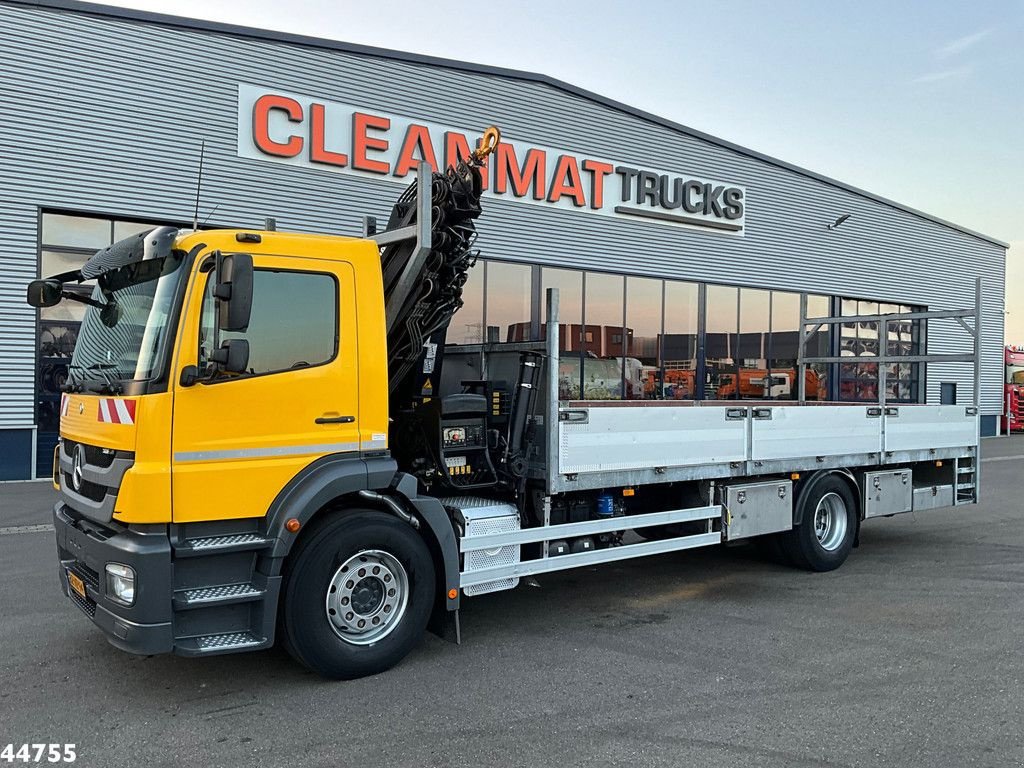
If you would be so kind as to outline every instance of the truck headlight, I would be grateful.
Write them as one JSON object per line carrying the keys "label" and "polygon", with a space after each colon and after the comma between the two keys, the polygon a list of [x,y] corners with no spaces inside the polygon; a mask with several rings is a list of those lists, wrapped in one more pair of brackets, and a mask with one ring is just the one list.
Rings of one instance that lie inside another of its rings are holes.
{"label": "truck headlight", "polygon": [[134,569],[129,566],[118,563],[107,563],[105,567],[106,579],[106,595],[115,601],[128,606],[133,604],[135,596],[135,581],[136,577]]}

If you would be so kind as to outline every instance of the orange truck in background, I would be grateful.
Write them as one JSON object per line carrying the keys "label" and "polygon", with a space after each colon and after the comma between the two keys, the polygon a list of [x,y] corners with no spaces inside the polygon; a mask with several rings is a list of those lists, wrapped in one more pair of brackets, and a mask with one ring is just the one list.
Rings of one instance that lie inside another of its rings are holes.
{"label": "orange truck in background", "polygon": [[[740,369],[738,394],[735,374],[722,374],[717,395],[719,399],[754,399],[763,398],[774,399],[778,398],[787,399],[796,397],[796,383],[798,374],[795,369],[773,369],[770,373],[765,369]],[[813,400],[823,400],[827,399],[823,381],[816,371],[807,369],[805,375],[807,398]]]}

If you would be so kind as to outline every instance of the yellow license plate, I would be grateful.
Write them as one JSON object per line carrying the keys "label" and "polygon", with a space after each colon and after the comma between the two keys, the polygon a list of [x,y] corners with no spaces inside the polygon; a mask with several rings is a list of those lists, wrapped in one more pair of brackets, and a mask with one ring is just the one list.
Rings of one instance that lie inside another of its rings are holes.
{"label": "yellow license plate", "polygon": [[67,573],[69,583],[72,589],[82,597],[86,599],[86,592],[85,585],[82,579],[69,570]]}

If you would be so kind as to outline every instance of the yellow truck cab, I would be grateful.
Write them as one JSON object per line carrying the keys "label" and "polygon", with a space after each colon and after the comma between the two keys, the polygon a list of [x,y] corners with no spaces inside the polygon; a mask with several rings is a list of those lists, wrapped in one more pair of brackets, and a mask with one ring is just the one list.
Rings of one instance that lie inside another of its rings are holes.
{"label": "yellow truck cab", "polygon": [[[418,496],[416,479],[399,472],[389,449],[389,363],[381,249],[372,239],[248,230],[181,232],[165,226],[130,238],[95,254],[79,272],[32,283],[28,301],[39,307],[78,297],[64,290],[65,282],[95,283],[62,398],[60,441],[55,453],[53,482],[60,495],[54,511],[62,588],[120,648],[137,653],[210,654],[269,647],[280,630],[293,655],[323,674],[342,678],[374,672],[394,664],[417,641],[432,614],[439,632],[458,605],[458,559],[452,525],[439,501]],[[342,653],[320,658],[316,650],[330,645]],[[426,169],[419,177],[429,191],[432,176]],[[292,593],[285,611],[281,590]],[[469,252],[454,240],[457,256]]]}

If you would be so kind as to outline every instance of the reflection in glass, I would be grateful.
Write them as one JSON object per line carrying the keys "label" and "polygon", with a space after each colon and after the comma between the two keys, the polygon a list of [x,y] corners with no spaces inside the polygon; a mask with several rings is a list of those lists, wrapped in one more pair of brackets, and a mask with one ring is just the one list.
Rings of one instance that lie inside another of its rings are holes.
{"label": "reflection in glass", "polygon": [[585,326],[584,331],[583,400],[624,399],[623,361],[625,346],[623,288],[625,279],[621,276],[587,272],[584,288],[584,310]]}
{"label": "reflection in glass", "polygon": [[[887,367],[887,386],[886,397],[888,401],[903,402],[915,402],[918,398],[918,375],[920,364],[904,363],[890,363]],[[886,352],[889,356],[907,356],[919,353],[918,335],[921,321],[909,320],[894,320],[887,323]],[[880,314],[910,313],[916,309],[912,306],[893,304],[880,304]]]}
{"label": "reflection in glass", "polygon": [[487,340],[497,342],[530,341],[531,315],[531,266],[491,261],[487,263],[486,296],[486,312]]}
{"label": "reflection in glass", "polygon": [[665,325],[661,344],[662,366],[659,399],[693,400],[696,392],[695,381],[697,357],[698,303],[698,284],[666,280],[664,309]]}
{"label": "reflection in glass", "polygon": [[626,353],[624,369],[626,399],[652,399],[656,396],[660,379],[659,352],[659,341],[662,329],[662,280],[628,277],[626,281]]}
{"label": "reflection in glass", "polygon": [[446,339],[447,343],[464,344],[478,344],[484,341],[484,319],[483,312],[484,282],[485,264],[480,260],[467,274],[467,279],[462,291],[463,306],[456,312],[451,321]]}
{"label": "reflection in glass", "polygon": [[[806,399],[811,400],[830,400],[829,387],[829,372],[831,368],[828,364],[815,364],[807,366],[806,381]],[[823,325],[811,333],[806,344],[806,355],[810,357],[826,357],[831,356],[830,335],[829,327]],[[814,295],[807,295],[807,318],[831,316],[830,300],[828,296]],[[813,326],[806,330],[812,331]]]}
{"label": "reflection in glass", "polygon": [[111,244],[112,225],[109,219],[96,218],[61,214],[43,213],[41,240],[44,245],[81,248],[97,250]]}
{"label": "reflection in glass", "polygon": [[[83,253],[70,253],[48,250],[42,250],[40,272],[43,278],[80,269],[89,256]],[[40,320],[78,323],[82,321],[87,307],[82,303],[66,300],[54,306],[40,309]],[[85,297],[90,295],[96,280],[90,280],[80,284],[70,284],[65,287],[67,291]]]}
{"label": "reflection in glass", "polygon": [[706,366],[705,398],[710,400],[736,397],[739,290],[735,287],[708,285],[706,291],[706,333],[705,344]]}
{"label": "reflection in glass", "polygon": [[771,291],[743,288],[740,293],[739,335],[737,341],[738,373],[732,382],[723,383],[718,396],[726,399],[768,399],[778,387],[773,387],[768,368],[771,310]]}
{"label": "reflection in glass", "polygon": [[[274,271],[255,269],[253,283],[253,300],[249,326],[245,332],[220,332],[220,342],[232,338],[243,338],[249,341],[249,370],[256,374],[276,372],[319,365],[331,359],[336,352],[338,291],[335,277],[326,274]],[[207,359],[213,340],[212,288],[215,282],[209,278],[204,303],[204,321],[202,333],[200,361]]]}
{"label": "reflection in glass", "polygon": [[[583,302],[583,272],[579,271],[556,269],[544,267],[541,272],[542,298],[546,303],[547,289],[554,288],[559,291],[559,399],[564,400],[580,399],[582,368],[582,354],[584,339],[582,324]],[[542,325],[541,330],[542,337],[546,339],[547,327],[543,324],[547,315],[545,304],[541,316]]]}

